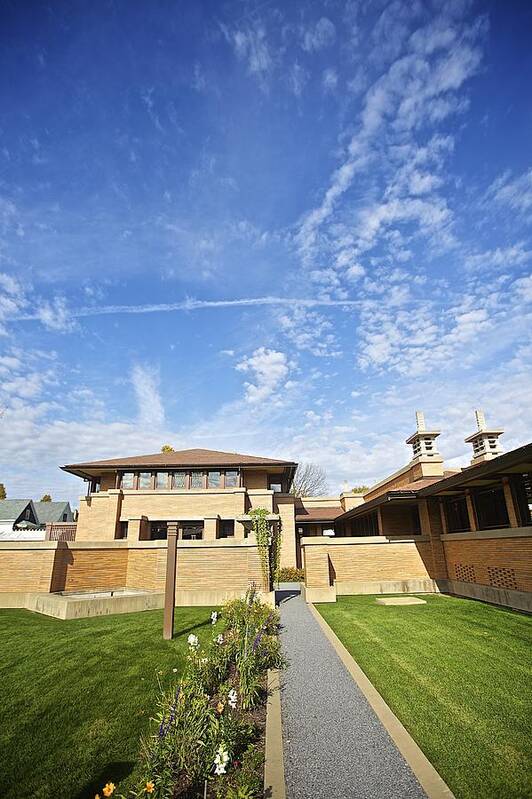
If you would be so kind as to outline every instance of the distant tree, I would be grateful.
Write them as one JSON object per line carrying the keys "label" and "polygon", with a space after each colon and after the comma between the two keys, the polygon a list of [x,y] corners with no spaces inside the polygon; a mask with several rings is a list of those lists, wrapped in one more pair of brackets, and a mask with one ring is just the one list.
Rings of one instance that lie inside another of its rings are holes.
{"label": "distant tree", "polygon": [[297,497],[326,495],[328,491],[327,479],[325,470],[317,464],[311,463],[300,463],[297,468],[290,492]]}
{"label": "distant tree", "polygon": [[50,494],[44,494],[41,498],[40,502],[51,502],[52,500],[52,498]]}
{"label": "distant tree", "polygon": [[370,486],[366,485],[356,485],[351,489],[353,494],[354,493],[359,493],[364,494],[369,491]]}
{"label": "distant tree", "polygon": [[168,453],[173,452],[175,451],[173,447],[171,445],[167,444],[163,444],[161,448],[161,453]]}
{"label": "distant tree", "polygon": [[0,483],[0,500],[2,499],[6,499],[7,495],[5,487],[3,483]]}

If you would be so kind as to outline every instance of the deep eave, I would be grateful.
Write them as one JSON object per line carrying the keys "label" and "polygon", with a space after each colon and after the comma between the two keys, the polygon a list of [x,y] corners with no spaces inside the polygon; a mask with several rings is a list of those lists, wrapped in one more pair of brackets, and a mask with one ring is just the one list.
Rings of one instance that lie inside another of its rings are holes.
{"label": "deep eave", "polygon": [[125,470],[154,469],[170,470],[179,469],[242,468],[248,469],[261,468],[281,469],[287,471],[293,475],[297,466],[296,462],[219,451],[200,449],[193,449],[163,453],[70,464],[59,467],[64,471],[89,480],[100,473]]}
{"label": "deep eave", "polygon": [[532,442],[521,447],[499,456],[489,461],[468,467],[450,477],[444,478],[425,488],[421,489],[418,496],[424,497],[444,493],[457,491],[461,486],[488,485],[499,476],[510,476],[514,474],[532,472]]}

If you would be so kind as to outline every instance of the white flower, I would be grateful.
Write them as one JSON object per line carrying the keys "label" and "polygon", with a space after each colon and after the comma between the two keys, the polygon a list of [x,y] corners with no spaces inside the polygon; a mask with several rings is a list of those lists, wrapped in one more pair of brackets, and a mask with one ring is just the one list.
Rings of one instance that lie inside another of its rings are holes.
{"label": "white flower", "polygon": [[190,634],[187,639],[189,647],[192,649],[196,649],[198,647],[199,643],[198,637],[193,634]]}
{"label": "white flower", "polygon": [[228,696],[228,702],[231,708],[236,709],[237,705],[237,694],[236,690],[233,688],[229,691]]}
{"label": "white flower", "polygon": [[222,645],[224,642],[223,634],[219,634],[215,639],[215,642],[220,645]]}
{"label": "white flower", "polygon": [[226,767],[229,761],[229,755],[225,748],[223,744],[221,744],[218,749],[214,762],[215,770],[215,775],[220,775],[226,773]]}
{"label": "white flower", "polygon": [[200,663],[204,665],[205,664],[209,661],[208,660],[205,656],[204,658],[201,658]]}
{"label": "white flower", "polygon": [[218,617],[218,613],[215,611],[214,610],[211,614],[211,622],[213,625],[216,624]]}
{"label": "white flower", "polygon": [[178,669],[176,668],[174,668],[172,669],[173,673],[177,673]]}

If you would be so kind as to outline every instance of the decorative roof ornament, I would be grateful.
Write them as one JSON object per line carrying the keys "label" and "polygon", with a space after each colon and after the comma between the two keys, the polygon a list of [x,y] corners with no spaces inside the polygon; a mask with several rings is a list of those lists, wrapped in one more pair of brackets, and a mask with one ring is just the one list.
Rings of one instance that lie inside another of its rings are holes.
{"label": "decorative roof ornament", "polygon": [[484,413],[481,409],[475,410],[475,416],[477,427],[477,431],[464,439],[466,443],[471,443],[473,447],[473,457],[470,464],[474,465],[498,457],[503,451],[501,444],[498,439],[504,433],[504,429],[489,429],[487,426]]}
{"label": "decorative roof ornament", "polygon": [[416,413],[416,431],[405,442],[413,447],[413,454],[412,463],[419,462],[443,462],[442,457],[438,450],[436,443],[436,438],[440,435],[440,431],[426,429],[425,417],[423,411],[418,410]]}

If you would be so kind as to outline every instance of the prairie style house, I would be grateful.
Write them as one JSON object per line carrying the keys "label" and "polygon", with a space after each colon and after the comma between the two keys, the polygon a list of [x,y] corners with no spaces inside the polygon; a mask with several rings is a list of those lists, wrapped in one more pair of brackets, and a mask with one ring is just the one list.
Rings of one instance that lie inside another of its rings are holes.
{"label": "prairie style house", "polygon": [[62,469],[87,480],[87,495],[81,498],[76,540],[111,540],[146,541],[167,539],[167,527],[170,522],[178,522],[179,539],[183,541],[211,541],[226,539],[245,540],[250,522],[248,511],[256,506],[266,508],[274,519],[281,520],[286,538],[285,558],[290,562],[295,557],[294,542],[294,499],[288,492],[297,466],[294,462],[202,449],[192,449],[165,453],[66,465]]}
{"label": "prairie style house", "polygon": [[77,521],[48,527],[45,542],[0,542],[0,603],[43,608],[43,595],[89,591],[137,593],[135,601],[122,597],[129,610],[160,606],[165,586],[169,530],[177,535],[176,604],[216,604],[231,596],[240,596],[252,582],[268,593],[271,589],[271,576],[266,578],[250,515],[253,509],[265,508],[272,531],[281,530],[281,566],[303,568],[306,601],[335,601],[337,595],[362,593],[441,592],[467,596],[532,612],[532,443],[503,454],[499,441],[502,430],[488,428],[482,413],[477,411],[477,430],[465,439],[473,448],[471,464],[463,469],[447,470],[437,447],[438,430],[427,430],[423,415],[418,412],[416,430],[406,441],[413,451],[409,463],[362,493],[344,492],[337,496],[296,498],[290,491],[297,464],[291,461],[202,449],[194,449],[71,464],[61,467],[87,482]]}

